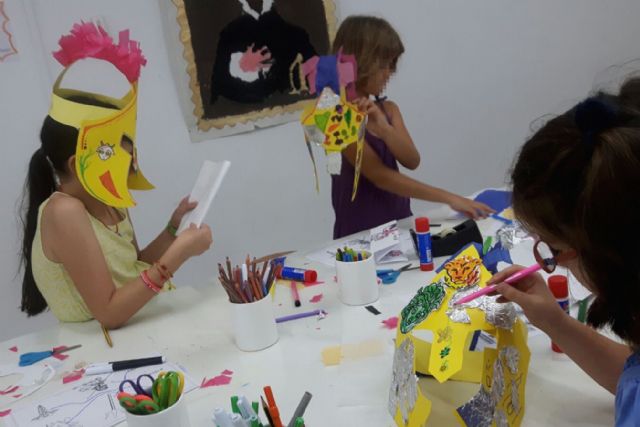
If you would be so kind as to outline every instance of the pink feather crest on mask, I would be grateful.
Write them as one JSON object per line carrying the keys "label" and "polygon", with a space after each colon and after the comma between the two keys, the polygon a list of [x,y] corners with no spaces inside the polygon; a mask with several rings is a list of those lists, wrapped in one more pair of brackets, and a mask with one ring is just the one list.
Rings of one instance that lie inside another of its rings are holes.
{"label": "pink feather crest on mask", "polygon": [[59,41],[60,49],[52,54],[62,66],[67,67],[81,59],[92,58],[104,60],[112,64],[125,75],[129,82],[133,83],[138,80],[142,66],[146,65],[147,61],[142,52],[139,43],[129,38],[129,30],[120,31],[118,45],[115,45],[110,35],[101,27],[92,23],[81,22],[74,25],[69,35],[62,36]]}

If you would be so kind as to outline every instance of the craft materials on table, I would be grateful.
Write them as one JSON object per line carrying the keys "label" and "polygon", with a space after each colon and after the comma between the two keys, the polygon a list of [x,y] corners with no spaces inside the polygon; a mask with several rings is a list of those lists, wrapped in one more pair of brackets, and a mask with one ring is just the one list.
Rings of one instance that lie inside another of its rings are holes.
{"label": "craft materials on table", "polygon": [[[169,371],[167,372],[160,372],[155,379],[150,375],[146,374],[138,376],[136,380],[130,379],[123,380],[119,387],[119,392],[117,398],[121,406],[130,413],[137,415],[147,415],[159,412],[168,408],[175,404],[181,396],[184,389],[185,378],[183,372]],[[147,380],[148,387],[144,386],[143,380]],[[127,391],[130,387],[133,393]]]}
{"label": "craft materials on table", "polygon": [[8,414],[17,402],[34,393],[52,380],[56,372],[56,368],[62,363],[54,359],[50,359],[45,362],[22,367],[16,363],[0,364],[0,413]]}
{"label": "craft materials on table", "polygon": [[341,302],[347,305],[366,305],[375,302],[379,297],[380,292],[374,259],[368,252],[364,252],[359,258],[351,261],[335,260],[336,275],[336,279],[338,287],[338,295]]}
{"label": "craft materials on table", "polygon": [[324,318],[328,314],[325,310],[320,309],[312,311],[294,314],[280,317],[275,319],[276,323],[281,323],[293,320],[316,316],[320,319]]}
{"label": "craft materials on table", "polygon": [[292,298],[294,302],[294,306],[296,307],[300,307],[301,305],[300,297],[298,291],[297,287],[297,283],[295,281],[291,281],[290,285],[291,287]]}
{"label": "craft materials on table", "polygon": [[434,267],[433,261],[429,220],[427,217],[419,217],[415,219],[415,233],[417,240],[417,245],[420,263],[420,271],[432,271]]}
{"label": "craft materials on table", "polygon": [[[569,293],[568,280],[566,276],[560,275],[552,275],[547,278],[547,281],[549,289],[556,299],[561,308],[570,316],[569,297]],[[551,346],[553,351],[557,353],[563,353],[562,349],[556,344],[553,341]]]}
{"label": "craft materials on table", "polygon": [[344,248],[338,248],[335,259],[342,262],[353,262],[365,260],[370,257],[370,253],[366,251],[357,251],[344,245]]}
{"label": "craft materials on table", "polygon": [[395,283],[402,272],[419,269],[421,266],[412,267],[410,263],[398,269],[386,269],[376,270],[377,277],[381,279],[382,283],[386,285]]}
{"label": "craft materials on table", "polygon": [[[280,427],[284,427],[278,406],[277,406],[273,392],[270,386],[266,386],[263,389],[266,397],[260,396],[260,399],[267,422],[263,424],[260,418],[259,403],[256,401],[251,402],[244,396],[232,396],[230,400],[231,404],[231,413],[228,412],[221,408],[215,408],[212,418],[217,427],[260,427],[265,426]],[[305,392],[294,413],[287,427],[291,426],[296,427],[304,426],[303,416],[312,397],[311,393]]]}
{"label": "craft materials on table", "polygon": [[166,358],[163,356],[156,356],[152,357],[110,362],[101,362],[88,365],[85,371],[85,375],[100,375],[118,371],[134,369],[142,367],[162,364],[166,362]]}
{"label": "craft materials on table", "polygon": [[373,254],[376,264],[390,263],[395,262],[405,262],[408,260],[403,251],[401,240],[400,231],[396,220],[395,220],[374,228],[370,230],[370,252]]}
{"label": "craft materials on table", "polygon": [[[70,425],[100,427],[110,427],[125,421],[125,410],[120,407],[117,396],[121,382],[128,379],[136,380],[143,375],[149,375],[153,378],[157,377],[160,372],[182,372],[184,376],[184,382],[183,393],[187,393],[196,388],[196,384],[185,372],[183,368],[173,363],[166,363],[161,365],[148,366],[126,371],[119,371],[108,374],[85,377],[81,380],[66,385],[63,391],[19,407],[14,407],[9,417],[5,418],[7,425],[13,427],[28,425],[34,427],[42,427],[62,425]],[[140,381],[142,387],[149,387],[149,379]]]}
{"label": "craft materials on table", "polygon": [[109,332],[104,325],[101,325],[101,327],[105,340],[110,348],[114,347],[113,346],[113,343]]}
{"label": "craft materials on table", "polygon": [[264,259],[260,267],[259,261],[254,258],[252,262],[248,254],[246,260],[241,266],[236,265],[233,269],[229,257],[226,258],[225,266],[218,264],[219,280],[229,297],[229,301],[236,304],[256,302],[263,299],[272,289],[279,274],[283,267],[277,265],[270,259]]}
{"label": "craft materials on table", "polygon": [[64,353],[81,347],[81,345],[73,345],[75,346],[68,347],[58,348],[51,350],[36,352],[30,352],[20,355],[19,366],[29,366],[42,360],[46,359],[50,357]]}
{"label": "craft materials on table", "polygon": [[277,278],[279,279],[286,280],[290,280],[302,282],[307,283],[312,283],[317,281],[318,273],[314,270],[297,268],[284,266],[278,271]]}
{"label": "craft materials on table", "polygon": [[[527,346],[527,326],[519,319],[512,303],[496,303],[497,297],[484,296],[467,304],[461,305],[456,303],[467,295],[485,287],[491,275],[483,264],[476,246],[470,245],[452,259],[447,261],[428,285],[422,287],[401,312],[395,343],[392,380],[389,395],[388,409],[398,426],[423,425],[427,422],[432,404],[419,387],[416,372],[433,376],[439,383],[452,380],[481,383],[478,393],[470,400],[456,409],[454,415],[462,426],[475,427],[482,425],[520,426],[525,409],[525,391],[530,352]],[[469,350],[469,339],[479,329],[496,337],[496,348],[485,348],[482,352]],[[430,338],[424,339],[423,331],[431,331]]]}

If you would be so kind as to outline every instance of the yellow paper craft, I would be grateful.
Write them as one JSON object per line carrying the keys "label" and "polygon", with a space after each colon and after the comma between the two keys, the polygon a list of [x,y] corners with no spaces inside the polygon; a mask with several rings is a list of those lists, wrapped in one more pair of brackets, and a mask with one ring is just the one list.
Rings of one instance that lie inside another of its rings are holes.
{"label": "yellow paper craft", "polygon": [[[102,28],[91,23],[74,24],[71,34],[60,38],[60,50],[54,53],[55,58],[65,67],[54,85],[49,116],[59,123],[76,128],[78,132],[75,155],[76,173],[85,190],[95,198],[108,205],[121,208],[134,206],[135,202],[130,194],[129,189],[148,190],[153,188],[138,168],[136,144],[137,90],[137,82],[141,68],[146,62],[136,42],[129,40],[128,30],[121,32],[118,45],[114,44],[111,38]],[[102,95],[59,87],[62,79],[69,67],[79,60],[85,58],[100,59],[111,63],[127,78],[131,86],[130,91],[119,100]]]}
{"label": "yellow paper craft", "polygon": [[[491,275],[484,266],[475,247],[471,245],[445,264],[430,284],[421,288],[402,311],[396,339],[396,356],[394,360],[394,381],[397,376],[395,372],[413,366],[412,374],[416,371],[431,375],[440,383],[451,379],[472,382],[489,382],[488,386],[484,385],[474,401],[460,407],[457,413],[458,419],[466,426],[490,425],[494,418],[499,426],[519,426],[524,412],[524,386],[528,369],[529,353],[526,343],[526,327],[518,320],[512,304],[497,304],[494,297],[485,296],[460,306],[453,304],[456,300],[484,286]],[[492,357],[491,349],[485,350],[484,354],[467,350],[473,333],[479,330],[498,336],[497,355]],[[401,388],[392,381],[389,409],[398,426],[410,425],[409,420],[416,416],[414,410],[405,410],[402,417],[398,417],[398,408],[402,410],[402,400],[397,394]],[[476,423],[476,413],[487,401],[491,412],[488,424]],[[430,330],[434,336],[431,343],[420,339],[412,333],[420,330]],[[399,354],[411,353],[412,360],[404,362],[404,367],[399,368],[395,365],[404,359]],[[420,395],[412,392],[410,402],[418,402]],[[426,422],[428,412],[417,421],[419,426]],[[510,406],[505,400],[508,388],[510,394],[508,400],[517,403]],[[403,408],[417,408],[418,403],[414,403]],[[501,369],[503,363],[509,372]],[[493,380],[499,385],[492,388]],[[491,364],[491,370],[487,369],[487,363]],[[482,390],[493,390],[483,394]],[[420,413],[425,414],[423,405]],[[392,402],[401,406],[393,407]],[[499,424],[505,420],[507,424]]]}
{"label": "yellow paper craft", "polygon": [[319,191],[319,183],[316,164],[311,143],[321,146],[329,157],[329,172],[333,174],[340,174],[341,152],[349,146],[355,143],[357,147],[354,178],[352,194],[352,201],[356,195],[360,172],[366,124],[366,116],[358,109],[356,105],[346,100],[345,88],[341,88],[340,95],[334,93],[330,87],[325,87],[317,100],[306,107],[301,117],[301,121],[304,131],[306,143],[312,160],[317,191]]}

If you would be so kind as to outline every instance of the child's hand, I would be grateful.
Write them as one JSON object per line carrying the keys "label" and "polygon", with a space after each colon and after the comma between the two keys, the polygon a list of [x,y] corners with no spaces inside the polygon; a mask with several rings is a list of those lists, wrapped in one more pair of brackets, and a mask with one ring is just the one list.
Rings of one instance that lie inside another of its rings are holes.
{"label": "child's hand", "polygon": [[170,225],[178,229],[185,214],[191,211],[196,207],[198,203],[197,201],[191,202],[189,200],[189,196],[187,196],[182,199],[177,207],[174,211],[169,222]]}
{"label": "child's hand", "polygon": [[497,284],[497,292],[502,295],[498,300],[500,302],[512,301],[520,306],[531,323],[542,330],[546,332],[555,325],[560,318],[566,314],[561,308],[548,288],[543,278],[538,274],[532,274],[524,278],[512,285],[502,282],[507,277],[524,268],[521,266],[512,266],[493,276],[486,285]]}
{"label": "child's hand", "polygon": [[176,239],[174,243],[180,250],[185,259],[200,255],[210,248],[213,241],[212,238],[212,232],[208,225],[204,224],[199,227],[192,223],[190,227],[181,232]]}
{"label": "child's hand", "polygon": [[393,127],[389,123],[385,114],[375,102],[367,98],[358,98],[355,103],[360,111],[364,112],[368,116],[367,129],[369,130],[378,136],[383,136],[385,132],[386,132]]}
{"label": "child's hand", "polygon": [[461,212],[467,216],[474,219],[486,218],[490,214],[495,212],[493,209],[483,203],[478,202],[465,198],[459,196],[455,196],[452,202],[448,203],[451,208],[456,211]]}

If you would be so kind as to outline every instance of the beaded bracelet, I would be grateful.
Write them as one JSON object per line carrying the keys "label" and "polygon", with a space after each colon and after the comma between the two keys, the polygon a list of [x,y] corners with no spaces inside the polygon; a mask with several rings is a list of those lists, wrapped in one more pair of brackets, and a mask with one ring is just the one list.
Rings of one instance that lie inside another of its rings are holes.
{"label": "beaded bracelet", "polygon": [[166,230],[171,236],[176,237],[177,235],[178,228],[174,226],[169,222],[166,227]]}
{"label": "beaded bracelet", "polygon": [[155,293],[159,293],[160,292],[162,288],[154,282],[152,281],[148,275],[146,270],[145,270],[140,273],[140,275],[141,279],[147,288],[151,290]]}
{"label": "beaded bracelet", "polygon": [[155,261],[154,266],[156,266],[158,270],[161,275],[165,280],[166,281],[172,278],[173,278],[173,274],[165,265]]}

